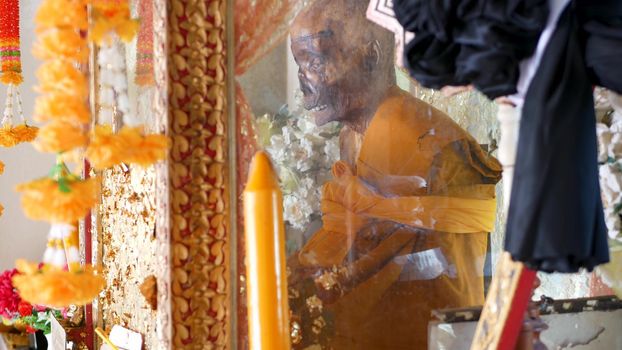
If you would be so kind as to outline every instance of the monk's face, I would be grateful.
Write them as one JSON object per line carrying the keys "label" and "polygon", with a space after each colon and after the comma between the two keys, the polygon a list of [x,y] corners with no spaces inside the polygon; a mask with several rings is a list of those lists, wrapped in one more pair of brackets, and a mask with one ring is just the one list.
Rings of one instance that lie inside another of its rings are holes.
{"label": "monk's face", "polygon": [[[303,14],[296,19],[290,31],[292,40],[291,49],[296,62],[299,67],[298,76],[304,99],[304,108],[312,112],[317,124],[321,125],[333,121],[346,121],[356,117],[365,106],[366,95],[370,93],[368,87],[374,83],[369,78],[369,72],[364,67],[364,53],[365,43],[345,42],[349,36],[347,32],[352,30],[351,26],[347,26],[339,19],[324,18],[324,13],[330,13],[330,9],[324,8],[322,10]],[[357,28],[362,31],[366,28]]]}

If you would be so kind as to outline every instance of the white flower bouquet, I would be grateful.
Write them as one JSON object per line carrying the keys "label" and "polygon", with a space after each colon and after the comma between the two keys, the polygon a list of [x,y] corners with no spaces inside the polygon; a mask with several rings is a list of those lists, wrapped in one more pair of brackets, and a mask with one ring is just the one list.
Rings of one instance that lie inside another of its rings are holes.
{"label": "white flower bouquet", "polygon": [[622,126],[622,96],[602,90],[596,92],[597,129],[599,172],[602,199],[609,236],[611,240],[610,244],[622,243]]}
{"label": "white flower bouquet", "polygon": [[259,145],[266,150],[271,157],[280,178],[281,188],[283,192],[284,218],[287,234],[288,251],[294,251],[301,246],[313,222],[317,223],[321,217],[320,206],[322,185],[331,178],[331,167],[339,158],[339,136],[340,126],[333,122],[323,126],[317,126],[309,114],[301,110],[290,112],[286,104],[276,114],[272,115],[267,114],[256,118],[253,125]]}

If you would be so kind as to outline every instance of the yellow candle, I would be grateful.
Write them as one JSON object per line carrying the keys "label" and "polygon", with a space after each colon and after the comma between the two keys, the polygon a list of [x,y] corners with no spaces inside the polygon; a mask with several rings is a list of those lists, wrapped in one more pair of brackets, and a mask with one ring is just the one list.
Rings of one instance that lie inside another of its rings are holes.
{"label": "yellow candle", "polygon": [[282,195],[280,191],[276,174],[267,155],[263,152],[258,152],[252,162],[248,181],[244,194],[244,210],[246,241],[247,292],[250,346],[250,350],[290,350],[289,327],[289,314],[285,259],[285,250]]}

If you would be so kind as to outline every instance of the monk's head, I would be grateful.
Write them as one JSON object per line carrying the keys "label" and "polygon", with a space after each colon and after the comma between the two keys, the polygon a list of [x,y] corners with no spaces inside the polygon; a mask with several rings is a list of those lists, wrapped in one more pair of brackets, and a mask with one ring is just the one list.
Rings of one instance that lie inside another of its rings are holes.
{"label": "monk's head", "polygon": [[304,99],[304,107],[312,112],[319,126],[332,121],[355,122],[357,118],[366,118],[375,111],[377,104],[395,80],[394,65],[394,35],[366,19],[366,11],[369,1],[361,0],[316,0],[311,7],[306,9],[297,16],[290,30],[292,52],[299,67],[298,76]]}

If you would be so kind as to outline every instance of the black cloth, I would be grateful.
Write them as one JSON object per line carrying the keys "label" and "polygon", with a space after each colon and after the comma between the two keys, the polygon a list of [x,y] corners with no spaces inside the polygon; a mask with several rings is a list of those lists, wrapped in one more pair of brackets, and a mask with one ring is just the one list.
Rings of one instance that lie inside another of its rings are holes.
{"label": "black cloth", "polygon": [[472,85],[492,99],[515,93],[519,74],[519,64],[521,60],[532,55],[535,50],[540,35],[546,24],[548,13],[547,0],[393,0],[396,17],[406,30],[415,33],[415,38],[405,46],[405,64],[414,78],[423,86],[436,89],[446,86]]}
{"label": "black cloth", "polygon": [[[596,15],[585,16],[579,3],[571,3],[561,15],[535,75],[528,89],[522,111],[517,155],[507,225],[505,248],[514,258],[534,269],[549,272],[576,272],[581,268],[592,270],[595,266],[609,261],[607,235],[600,193],[597,157],[597,146],[592,85],[597,84],[616,90],[621,87],[622,55],[613,56],[622,44],[618,38],[614,49],[608,39],[622,34],[622,27],[614,28],[615,18],[603,18]],[[602,24],[609,25],[603,30]]]}
{"label": "black cloth", "polygon": [[[576,272],[581,268],[591,269],[609,260],[607,237],[599,186],[594,106],[591,86],[598,85],[622,94],[622,0],[573,0],[561,15],[535,75],[528,89],[523,108],[511,201],[508,216],[505,248],[514,258],[535,269],[550,272]],[[548,16],[547,0],[393,0],[396,17],[408,31],[415,32],[415,38],[406,47],[405,60],[412,75],[424,86],[433,88],[472,84],[491,99],[516,92],[520,60],[532,56]]]}
{"label": "black cloth", "polygon": [[591,81],[595,85],[603,86],[618,93],[622,93],[622,0],[581,0],[574,3],[574,11],[580,26],[580,38],[585,56],[586,64]]}

